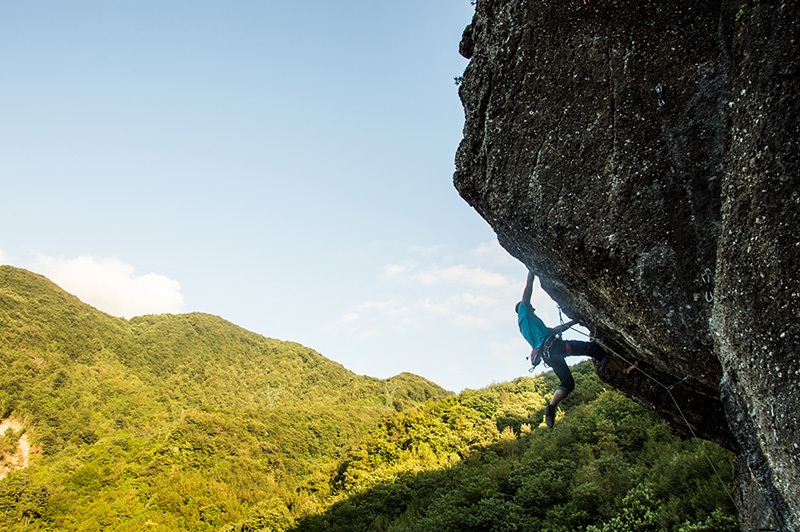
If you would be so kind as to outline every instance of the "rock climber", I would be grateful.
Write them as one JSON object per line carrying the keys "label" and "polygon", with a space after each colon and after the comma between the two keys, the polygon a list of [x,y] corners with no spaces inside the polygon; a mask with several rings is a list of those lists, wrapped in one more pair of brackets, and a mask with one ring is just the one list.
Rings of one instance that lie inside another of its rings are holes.
{"label": "rock climber", "polygon": [[555,419],[556,407],[576,386],[570,369],[565,360],[566,356],[587,356],[598,361],[602,365],[624,374],[628,374],[635,369],[638,363],[627,367],[618,363],[601,347],[596,343],[570,340],[564,341],[558,335],[575,325],[578,321],[572,320],[557,327],[548,328],[535,313],[531,303],[535,274],[529,271],[522,299],[516,306],[519,328],[523,336],[532,347],[531,362],[535,365],[542,359],[554,372],[561,381],[545,410],[545,424],[552,429]]}

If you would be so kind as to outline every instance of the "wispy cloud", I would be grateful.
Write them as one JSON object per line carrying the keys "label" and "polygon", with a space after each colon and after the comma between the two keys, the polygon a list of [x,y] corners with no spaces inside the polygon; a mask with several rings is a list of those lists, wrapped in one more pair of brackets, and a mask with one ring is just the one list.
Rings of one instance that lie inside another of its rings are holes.
{"label": "wispy cloud", "polygon": [[478,258],[488,264],[492,264],[498,266],[508,266],[512,264],[517,264],[517,260],[510,255],[499,243],[496,239],[492,241],[479,244],[478,246],[471,251],[471,255]]}
{"label": "wispy cloud", "polygon": [[135,315],[179,312],[183,310],[184,301],[179,282],[160,274],[152,273],[136,275],[134,267],[114,258],[98,258],[83,256],[73,259],[55,258],[39,254],[29,268],[44,275],[67,291],[75,295],[85,302],[111,315],[129,318]]}
{"label": "wispy cloud", "polygon": [[480,267],[473,267],[463,264],[445,267],[434,266],[418,271],[413,274],[413,278],[424,285],[432,285],[442,283],[449,283],[451,284],[462,283],[475,287],[480,287],[495,288],[509,286],[510,280],[505,276]]}
{"label": "wispy cloud", "polygon": [[407,249],[414,255],[386,265],[375,276],[375,290],[381,293],[381,297],[366,301],[343,311],[341,318],[329,324],[329,329],[335,329],[353,338],[371,338],[378,335],[428,331],[446,335],[448,330],[480,329],[487,330],[513,322],[513,307],[520,282],[512,276],[518,274],[519,264],[509,259],[500,267],[491,266],[503,263],[497,256],[505,252],[496,244],[481,244],[476,250],[459,257],[448,255],[445,246],[434,246],[424,249],[429,252],[424,258],[413,246]]}
{"label": "wispy cloud", "polygon": [[435,285],[445,284],[456,285],[460,283],[474,287],[491,288],[505,287],[510,285],[511,281],[506,275],[492,271],[484,267],[468,264],[445,265],[437,264],[431,264],[420,266],[416,261],[406,261],[401,263],[387,265],[384,269],[384,275],[398,280],[413,281],[428,287]]}
{"label": "wispy cloud", "polygon": [[490,321],[484,317],[467,314],[459,314],[450,319],[450,324],[456,327],[471,329],[490,329],[491,325]]}
{"label": "wispy cloud", "polygon": [[408,247],[409,251],[415,254],[420,255],[426,257],[431,257],[435,256],[445,249],[445,246],[441,245],[423,246],[416,245],[412,245]]}
{"label": "wispy cloud", "polygon": [[389,277],[397,278],[402,276],[413,270],[416,266],[416,263],[412,261],[409,261],[403,264],[389,264],[384,267],[384,276]]}

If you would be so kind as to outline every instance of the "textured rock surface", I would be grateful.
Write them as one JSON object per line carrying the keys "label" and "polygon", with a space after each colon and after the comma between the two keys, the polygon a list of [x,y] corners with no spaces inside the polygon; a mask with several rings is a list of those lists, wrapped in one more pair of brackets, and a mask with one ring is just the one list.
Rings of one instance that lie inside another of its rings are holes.
{"label": "textured rock surface", "polygon": [[[796,2],[600,1],[478,0],[475,17],[462,38],[461,53],[471,59],[459,91],[466,114],[464,137],[457,154],[455,184],[461,195],[493,226],[503,247],[541,275],[543,286],[568,314],[595,329],[597,337],[622,357],[639,360],[649,376],[602,376],[688,435],[694,433],[736,451],[742,526],[797,530],[800,519],[798,405],[800,401],[800,285],[794,264],[800,255],[799,103],[800,11]],[[753,492],[770,503],[771,513],[758,513]]]}

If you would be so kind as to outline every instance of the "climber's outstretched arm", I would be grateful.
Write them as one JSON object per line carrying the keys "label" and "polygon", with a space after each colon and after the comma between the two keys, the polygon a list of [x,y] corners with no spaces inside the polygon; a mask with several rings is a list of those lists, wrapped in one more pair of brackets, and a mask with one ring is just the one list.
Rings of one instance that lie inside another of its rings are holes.
{"label": "climber's outstretched arm", "polygon": [[535,277],[535,273],[528,271],[527,279],[525,288],[523,292],[522,299],[523,302],[530,304],[532,296],[533,290],[533,284]]}
{"label": "climber's outstretched arm", "polygon": [[557,335],[567,330],[578,323],[577,320],[571,320],[571,321],[549,329],[551,334]]}

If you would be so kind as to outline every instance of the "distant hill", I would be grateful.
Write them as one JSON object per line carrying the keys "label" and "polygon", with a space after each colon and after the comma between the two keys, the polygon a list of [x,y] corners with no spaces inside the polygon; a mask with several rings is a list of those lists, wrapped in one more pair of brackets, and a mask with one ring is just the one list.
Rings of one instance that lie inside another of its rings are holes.
{"label": "distant hill", "polygon": [[[143,516],[130,522],[133,529],[149,521],[175,529],[195,528],[200,522],[214,526],[245,516],[248,506],[277,493],[289,492],[298,481],[338,457],[348,445],[389,414],[450,393],[421,377],[403,373],[386,381],[357,375],[300,344],[265,338],[208,314],[142,316],[129,321],[104,314],[70,295],[42,276],[8,266],[0,266],[0,418],[19,425],[0,439],[6,469],[13,469],[21,436],[31,443],[33,466],[0,482],[0,521],[31,520],[73,528],[86,516]],[[210,504],[218,509],[205,516],[199,509]]]}
{"label": "distant hill", "polygon": [[554,430],[541,425],[543,407],[559,381],[550,373],[453,394],[418,376],[404,373],[387,380],[358,376],[300,344],[269,339],[207,314],[144,316],[126,321],[94,310],[41,276],[3,265],[0,269],[0,530],[224,531],[318,531],[513,532],[547,530],[711,532],[739,530],[730,496],[731,454],[711,443],[682,440],[632,401],[601,384],[590,362],[574,367],[577,390],[564,401]]}

